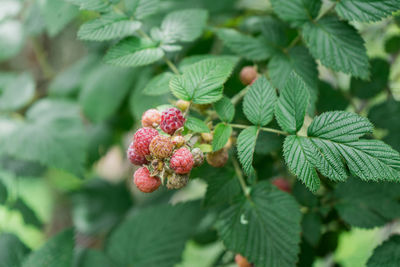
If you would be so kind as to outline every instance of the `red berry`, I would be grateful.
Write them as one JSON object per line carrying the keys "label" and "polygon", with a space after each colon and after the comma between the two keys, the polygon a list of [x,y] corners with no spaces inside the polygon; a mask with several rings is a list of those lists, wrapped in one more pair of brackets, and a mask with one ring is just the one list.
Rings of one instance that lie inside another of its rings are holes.
{"label": "red berry", "polygon": [[193,157],[192,154],[187,148],[183,147],[175,151],[170,160],[170,168],[174,170],[175,172],[176,173],[181,174],[185,174],[190,172],[193,167],[194,163]]}
{"label": "red berry", "polygon": [[143,127],[156,127],[160,124],[161,118],[161,113],[156,109],[150,109],[143,113],[141,122]]}
{"label": "red berry", "polygon": [[164,132],[172,135],[175,131],[183,126],[185,122],[185,118],[184,118],[182,113],[179,109],[175,108],[170,108],[162,112],[161,119],[160,127]]}
{"label": "red berry", "polygon": [[153,128],[149,127],[145,127],[141,128],[135,133],[134,138],[134,147],[136,151],[139,155],[145,156],[150,154],[149,147],[150,144],[154,137],[158,135],[158,131]]}
{"label": "red berry", "polygon": [[167,158],[172,154],[174,146],[171,140],[167,137],[162,135],[157,135],[159,136],[154,137],[150,144],[149,148],[151,155],[157,158],[162,159]]}
{"label": "red berry", "polygon": [[257,76],[257,72],[255,68],[251,66],[247,66],[243,68],[242,69],[240,73],[240,80],[244,85],[248,85],[252,83],[252,82],[256,80]]}
{"label": "red berry", "polygon": [[159,178],[155,176],[150,176],[150,174],[149,170],[145,167],[140,167],[134,174],[134,182],[138,189],[143,192],[146,193],[150,193],[158,189],[158,188],[161,184],[161,182]]}
{"label": "red berry", "polygon": [[146,164],[148,163],[147,159],[143,156],[138,154],[137,153],[134,147],[134,142],[131,142],[128,148],[127,152],[127,156],[131,163],[135,165],[141,165]]}
{"label": "red berry", "polygon": [[282,178],[277,178],[273,180],[272,183],[273,184],[277,187],[282,191],[284,191],[290,193],[291,191],[291,186],[289,182],[286,179]]}
{"label": "red berry", "polygon": [[252,265],[248,262],[246,258],[239,254],[236,254],[235,259],[235,261],[238,266],[239,267],[251,267]]}

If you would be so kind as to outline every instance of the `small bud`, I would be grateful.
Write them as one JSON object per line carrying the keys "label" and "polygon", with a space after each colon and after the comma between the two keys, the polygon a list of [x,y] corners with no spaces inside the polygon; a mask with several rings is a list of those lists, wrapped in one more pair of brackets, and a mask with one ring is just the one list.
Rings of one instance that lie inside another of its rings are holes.
{"label": "small bud", "polygon": [[204,155],[200,148],[194,148],[191,152],[193,156],[194,163],[194,167],[198,167],[198,166],[202,165],[202,164],[204,161]]}
{"label": "small bud", "polygon": [[227,163],[229,156],[228,152],[226,149],[222,149],[215,152],[209,153],[207,154],[206,159],[209,164],[214,167],[222,167]]}
{"label": "small bud", "polygon": [[176,100],[175,106],[179,108],[180,110],[185,111],[189,108],[190,104],[190,102],[183,100],[178,100],[177,102]]}
{"label": "small bud", "polygon": [[204,142],[208,142],[207,143],[212,141],[213,139],[213,135],[210,133],[201,133],[201,136]]}
{"label": "small bud", "polygon": [[240,73],[240,81],[245,85],[249,85],[254,81],[257,79],[257,72],[255,68],[251,66],[247,66],[243,68],[242,69]]}
{"label": "small bud", "polygon": [[189,178],[189,174],[179,174],[173,173],[172,175],[168,176],[167,183],[166,185],[168,189],[178,189],[182,188],[187,185]]}
{"label": "small bud", "polygon": [[239,267],[252,267],[252,265],[248,262],[246,258],[239,254],[236,254],[235,259],[235,261],[238,266]]}
{"label": "small bud", "polygon": [[171,139],[172,142],[175,147],[178,148],[183,147],[181,146],[185,145],[186,141],[184,137],[180,135],[175,135],[177,136],[173,136]]}

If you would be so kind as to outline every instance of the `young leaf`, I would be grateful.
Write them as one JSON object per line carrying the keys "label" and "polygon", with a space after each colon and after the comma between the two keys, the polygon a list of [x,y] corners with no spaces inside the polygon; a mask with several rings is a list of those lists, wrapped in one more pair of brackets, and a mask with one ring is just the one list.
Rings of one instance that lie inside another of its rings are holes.
{"label": "young leaf", "polygon": [[53,37],[63,30],[65,26],[69,23],[77,16],[79,12],[77,7],[63,0],[49,0],[41,3],[41,14],[38,16],[43,16],[44,21],[46,29],[50,37]]}
{"label": "young leaf", "polygon": [[348,74],[365,79],[369,76],[369,64],[363,40],[354,28],[346,23],[341,21],[334,16],[327,16],[329,17],[324,17],[315,23],[308,23],[304,25],[302,33],[303,37],[309,48],[311,53],[315,58],[320,60],[322,64],[336,71],[341,71]]}
{"label": "young leaf", "polygon": [[263,37],[258,37],[258,38],[248,35],[243,34],[233,29],[218,29],[216,33],[226,46],[234,52],[239,55],[249,60],[260,61],[268,59],[274,52],[275,48],[267,44]]}
{"label": "young leaf", "polygon": [[[150,266],[168,267],[173,266],[179,262],[186,242],[193,234],[203,215],[199,203],[190,202],[183,204],[179,204],[172,206],[167,204],[152,206],[134,213],[118,226],[112,234],[106,248],[107,255],[119,266],[127,266],[134,265],[139,267]],[[140,242],[132,242],[132,240],[140,240]],[[161,227],[160,221],[163,222]]]}
{"label": "young leaf", "polygon": [[191,42],[198,38],[201,35],[204,28],[206,26],[206,22],[208,18],[208,14],[206,10],[200,9],[186,9],[184,10],[174,11],[166,16],[161,25],[161,36],[163,43],[189,42]]}
{"label": "young leaf", "polygon": [[109,10],[110,8],[110,4],[111,4],[109,0],[64,0],[66,1],[73,4],[78,6],[83,10],[91,10],[101,12],[105,12]]}
{"label": "young leaf", "polygon": [[308,128],[308,136],[312,137],[316,137],[342,143],[347,142],[355,141],[367,133],[372,132],[373,126],[367,118],[358,115],[354,113],[342,111],[336,111],[332,112],[326,112],[315,118],[314,119]]}
{"label": "young leaf", "polygon": [[235,113],[235,109],[230,99],[224,96],[218,102],[214,103],[214,108],[218,115],[221,120],[228,123],[232,121],[234,117]]}
{"label": "young leaf", "polygon": [[313,151],[303,142],[307,139],[293,135],[286,137],[283,148],[284,152],[284,157],[287,164],[291,172],[297,176],[313,193],[318,189],[320,185],[320,181],[318,177],[317,173],[313,165]]}
{"label": "young leaf", "polygon": [[274,11],[281,19],[291,23],[292,25],[297,26],[301,25],[306,22],[311,20],[317,16],[321,5],[321,0],[271,0],[272,8],[273,6]]}
{"label": "young leaf", "polygon": [[342,219],[347,223],[355,227],[366,228],[370,228],[382,226],[400,216],[400,204],[398,200],[400,187],[399,184],[393,183],[368,183],[351,177],[346,183],[342,183],[338,185],[334,193],[338,203],[334,206]]}
{"label": "young leaf", "polygon": [[294,266],[298,259],[301,227],[300,226],[301,214],[298,205],[291,195],[279,191],[267,182],[260,182],[251,192],[250,200],[244,197],[240,199],[233,205],[231,205],[220,213],[216,226],[219,235],[228,249],[240,254],[259,267],[285,267]]}
{"label": "young leaf", "polygon": [[95,267],[93,266],[100,267],[107,267],[114,266],[110,259],[101,251],[93,249],[89,249],[84,252],[84,256],[82,256],[81,264],[78,266],[85,267]]}
{"label": "young leaf", "polygon": [[78,32],[78,38],[82,40],[103,41],[121,38],[131,35],[137,30],[141,27],[141,22],[137,21],[131,21],[128,17],[118,14],[110,13],[104,15],[97,19],[87,22],[81,26]]}
{"label": "young leaf", "polygon": [[63,267],[72,266],[73,260],[74,239],[73,230],[69,229],[62,232],[53,237],[48,241],[38,250],[31,253],[28,257],[24,262],[23,267],[29,267],[52,266],[58,266]]}
{"label": "young leaf", "polygon": [[232,128],[230,125],[222,123],[220,123],[216,125],[214,132],[214,134],[212,143],[213,151],[216,151],[224,147],[224,146],[228,141],[229,137],[230,137],[232,132]]}
{"label": "young leaf", "polygon": [[256,126],[251,126],[240,133],[237,140],[237,151],[239,160],[241,163],[243,167],[244,172],[249,176],[250,176],[255,173],[253,166],[252,167],[253,156],[257,139],[258,134],[258,130]]}
{"label": "young leaf", "polygon": [[147,17],[156,13],[160,8],[160,1],[158,0],[125,0],[125,6],[129,15],[136,19],[141,20]]}
{"label": "young leaf", "polygon": [[367,263],[367,267],[380,267],[384,266],[389,267],[396,267],[400,261],[400,255],[398,252],[400,249],[400,235],[396,234],[392,236],[378,247],[374,249],[372,256],[369,259]]}
{"label": "young leaf", "polygon": [[13,266],[17,267],[22,265],[23,260],[29,252],[29,248],[18,239],[18,237],[13,234],[9,233],[5,233],[3,232],[0,236],[0,259],[1,265],[5,267],[8,266]]}
{"label": "young leaf", "polygon": [[157,47],[157,44],[154,43],[145,39],[140,39],[136,37],[128,37],[109,49],[104,58],[104,62],[114,65],[125,67],[130,67],[147,65],[159,60],[165,55],[161,48]]}
{"label": "young leaf", "polygon": [[247,118],[254,124],[259,126],[263,126],[269,123],[273,118],[274,113],[274,109],[277,98],[275,89],[274,89],[266,78],[262,76],[255,81],[250,87],[244,98],[243,107],[243,111]]}
{"label": "young leaf", "polygon": [[35,93],[35,82],[32,76],[28,73],[23,73],[17,77],[11,82],[7,84],[7,85],[0,95],[0,110],[17,110],[23,107],[29,103],[32,99]]}
{"label": "young leaf", "polygon": [[170,82],[170,87],[173,94],[178,98],[189,101],[192,101],[196,104],[205,104],[218,101],[222,96],[223,85],[230,75],[237,61],[237,57],[219,57],[221,58],[209,59],[205,59],[186,68],[182,75],[175,75]]}
{"label": "young leaf", "polygon": [[185,127],[194,132],[202,133],[206,133],[210,132],[210,130],[206,124],[201,120],[197,118],[190,116],[189,116],[186,121],[185,123]]}
{"label": "young leaf", "polygon": [[309,96],[308,90],[306,85],[300,77],[294,73],[292,73],[287,81],[285,85],[280,91],[280,95],[276,103],[275,110],[275,115],[278,122],[282,129],[290,133],[296,133],[302,127],[308,104]]}
{"label": "young leaf", "polygon": [[352,20],[357,21],[363,22],[378,21],[390,15],[394,12],[400,9],[400,2],[396,0],[367,0],[369,1],[361,0],[342,0],[337,3],[335,9],[339,16],[345,19],[352,21]]}
{"label": "young leaf", "polygon": [[25,41],[24,35],[23,26],[21,22],[17,20],[5,20],[0,22],[0,62],[7,60],[17,55],[21,50],[24,44],[24,39]]}
{"label": "young leaf", "polygon": [[158,95],[162,95],[168,93],[170,89],[169,88],[169,83],[173,75],[171,72],[165,72],[155,76],[151,79],[143,90],[144,94],[153,96]]}

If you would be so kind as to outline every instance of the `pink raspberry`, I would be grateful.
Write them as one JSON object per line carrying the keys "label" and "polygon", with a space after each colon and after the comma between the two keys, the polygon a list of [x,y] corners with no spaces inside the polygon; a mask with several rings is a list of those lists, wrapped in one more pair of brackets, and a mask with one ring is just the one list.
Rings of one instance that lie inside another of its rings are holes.
{"label": "pink raspberry", "polygon": [[257,76],[257,72],[255,68],[251,66],[247,66],[243,68],[242,69],[240,73],[240,81],[245,85],[249,85],[253,83],[256,80]]}
{"label": "pink raspberry", "polygon": [[143,127],[156,127],[160,124],[161,118],[161,113],[156,109],[150,109],[143,113],[141,122]]}
{"label": "pink raspberry", "polygon": [[134,174],[134,182],[138,189],[143,192],[146,193],[150,193],[158,189],[158,188],[161,184],[161,182],[159,178],[155,176],[150,176],[150,174],[149,170],[145,167],[140,167]]}
{"label": "pink raspberry", "polygon": [[134,138],[134,148],[136,152],[140,155],[145,156],[150,154],[149,147],[150,144],[154,137],[158,135],[158,131],[153,128],[149,127],[145,127],[141,128],[135,133]]}
{"label": "pink raspberry", "polygon": [[182,113],[179,109],[175,108],[170,108],[162,112],[161,119],[160,127],[164,132],[172,135],[175,131],[183,126],[185,122],[185,118],[184,118]]}
{"label": "pink raspberry", "polygon": [[170,168],[174,170],[175,172],[176,173],[181,174],[185,174],[190,172],[193,167],[194,163],[193,155],[192,154],[187,148],[183,147],[175,151],[170,160]]}
{"label": "pink raspberry", "polygon": [[131,163],[135,165],[142,166],[140,165],[146,164],[148,163],[147,159],[143,156],[138,154],[137,153],[134,147],[134,142],[131,142],[128,148],[127,152],[127,156]]}
{"label": "pink raspberry", "polygon": [[291,186],[289,182],[289,181],[282,177],[281,177],[274,179],[272,182],[276,187],[282,191],[284,191],[290,193],[291,191]]}

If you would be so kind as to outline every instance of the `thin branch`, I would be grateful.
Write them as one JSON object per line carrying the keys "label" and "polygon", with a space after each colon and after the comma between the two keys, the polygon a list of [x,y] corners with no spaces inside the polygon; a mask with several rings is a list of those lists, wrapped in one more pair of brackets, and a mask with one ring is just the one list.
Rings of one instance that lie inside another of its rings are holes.
{"label": "thin branch", "polygon": [[232,160],[233,164],[236,174],[236,175],[238,179],[242,189],[245,196],[250,200],[250,196],[249,191],[245,182],[243,174],[238,162],[236,159],[236,158],[233,157]]}
{"label": "thin branch", "polygon": [[45,78],[48,79],[52,78],[55,74],[54,70],[50,64],[47,59],[47,55],[45,51],[40,43],[36,38],[32,38],[31,40],[33,51],[34,53],[41,70],[42,71]]}
{"label": "thin branch", "polygon": [[[275,133],[279,135],[283,135],[287,136],[290,134],[288,133],[277,129],[265,127],[260,127],[259,129],[266,132],[270,132]],[[233,124],[228,124],[231,126],[235,128],[245,129],[251,126],[249,125]]]}
{"label": "thin branch", "polygon": [[249,89],[250,87],[248,86],[244,88],[231,98],[231,101],[233,105],[235,105],[242,99]]}
{"label": "thin branch", "polygon": [[171,61],[170,61],[164,54],[163,59],[169,67],[175,74],[180,75],[180,72],[173,62]]}

